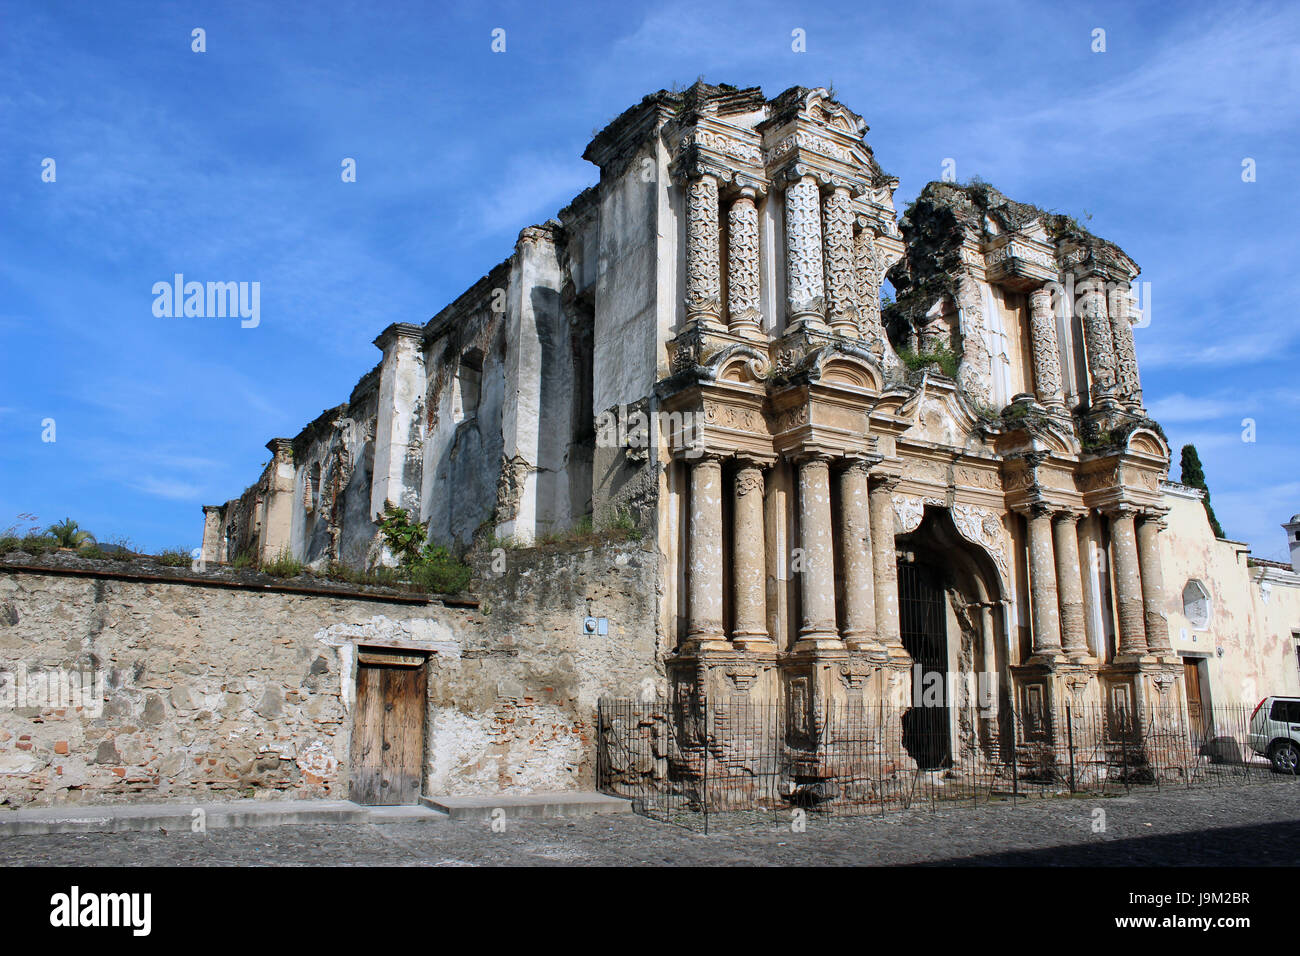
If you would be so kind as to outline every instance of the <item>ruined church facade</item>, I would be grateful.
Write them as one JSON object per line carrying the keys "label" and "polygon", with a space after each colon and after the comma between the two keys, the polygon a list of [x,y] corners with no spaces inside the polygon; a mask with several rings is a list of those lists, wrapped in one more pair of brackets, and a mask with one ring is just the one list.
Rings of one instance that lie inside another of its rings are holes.
{"label": "ruined church facade", "polygon": [[[1072,700],[1136,714],[1183,701],[1183,669],[1169,638],[1161,556],[1169,446],[1145,410],[1133,340],[1135,263],[1113,243],[984,185],[929,184],[900,220],[893,198],[897,186],[865,141],[865,121],[822,89],[793,88],[769,100],[760,90],[698,84],[683,92],[660,91],[623,113],[593,139],[584,156],[600,168],[600,180],[547,223],[522,230],[513,254],[425,324],[390,324],[374,341],[383,356],[348,397],[291,438],[272,439],[266,472],[241,498],[205,510],[203,554],[211,562],[289,554],[314,566],[388,563],[375,520],[390,502],[428,524],[430,539],[464,549],[493,537],[526,543],[581,523],[635,522],[657,569],[658,589],[635,598],[652,606],[658,653],[645,663],[661,694],[681,705],[738,699],[779,704],[792,726],[811,725],[828,706],[912,705],[917,669],[950,679],[982,674],[981,714],[990,722],[1001,703],[1045,711]],[[918,623],[919,606],[938,607],[938,620]],[[881,305],[886,278],[898,299]]]}

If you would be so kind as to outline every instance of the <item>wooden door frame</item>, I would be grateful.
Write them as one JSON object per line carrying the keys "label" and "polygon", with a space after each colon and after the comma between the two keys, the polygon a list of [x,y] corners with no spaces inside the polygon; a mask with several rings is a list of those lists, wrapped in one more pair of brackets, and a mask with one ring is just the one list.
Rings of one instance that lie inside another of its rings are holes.
{"label": "wooden door frame", "polygon": [[353,786],[358,768],[354,764],[359,721],[360,691],[360,674],[363,666],[379,668],[408,668],[419,671],[419,684],[422,690],[420,717],[419,780],[415,800],[410,805],[417,804],[427,785],[427,762],[430,724],[428,695],[430,662],[436,655],[426,649],[408,645],[390,646],[374,642],[358,643],[353,644],[352,684],[353,690],[348,751],[349,763],[347,778],[350,799],[354,799]]}

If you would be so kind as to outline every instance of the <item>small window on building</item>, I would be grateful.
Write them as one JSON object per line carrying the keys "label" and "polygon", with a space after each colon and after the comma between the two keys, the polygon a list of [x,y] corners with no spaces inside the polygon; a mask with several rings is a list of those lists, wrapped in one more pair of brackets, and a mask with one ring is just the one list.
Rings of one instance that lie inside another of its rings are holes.
{"label": "small window on building", "polygon": [[1195,628],[1202,629],[1207,627],[1211,616],[1211,604],[1209,592],[1199,580],[1191,579],[1186,584],[1182,592],[1183,608],[1184,615]]}

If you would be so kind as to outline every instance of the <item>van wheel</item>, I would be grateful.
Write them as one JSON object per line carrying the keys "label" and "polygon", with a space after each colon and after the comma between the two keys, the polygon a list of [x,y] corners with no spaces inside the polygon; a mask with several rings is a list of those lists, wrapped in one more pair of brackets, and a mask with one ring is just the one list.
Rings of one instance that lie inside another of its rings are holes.
{"label": "van wheel", "polygon": [[1280,741],[1271,748],[1270,757],[1275,772],[1293,775],[1300,773],[1300,750],[1293,741]]}

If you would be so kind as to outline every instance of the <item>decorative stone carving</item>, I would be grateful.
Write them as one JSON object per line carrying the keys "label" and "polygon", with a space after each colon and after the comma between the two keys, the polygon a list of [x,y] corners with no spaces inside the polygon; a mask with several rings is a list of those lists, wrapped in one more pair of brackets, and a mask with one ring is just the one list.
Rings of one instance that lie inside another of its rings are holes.
{"label": "decorative stone carving", "polygon": [[963,354],[958,372],[958,381],[969,395],[985,403],[989,403],[992,368],[991,357],[987,347],[983,308],[979,285],[971,276],[963,275],[958,280],[956,299],[960,314],[960,327]]}
{"label": "decorative stone carving", "polygon": [[963,465],[958,465],[955,470],[955,481],[959,485],[988,490],[1002,490],[1002,485],[997,473],[989,469],[979,468]]}
{"label": "decorative stone carving", "polygon": [[760,258],[758,213],[751,192],[745,191],[732,202],[728,216],[728,323],[733,332],[759,331],[762,321],[760,302]]}
{"label": "decorative stone carving", "polygon": [[687,268],[686,309],[688,322],[719,327],[721,302],[718,186],[716,178],[706,174],[691,180],[687,187],[687,211],[686,260]]}
{"label": "decorative stone carving", "polygon": [[1120,482],[1119,466],[1111,466],[1096,471],[1085,473],[1078,478],[1078,487],[1085,492],[1090,492],[1118,486]]}
{"label": "decorative stone carving", "polygon": [[1104,406],[1113,403],[1116,386],[1116,364],[1112,329],[1107,313],[1105,299],[1099,280],[1090,280],[1084,283],[1080,311],[1084,332],[1091,383],[1091,395],[1094,404]]}
{"label": "decorative stone carving", "polygon": [[804,130],[800,130],[783,138],[765,153],[764,159],[769,166],[774,165],[781,159],[797,148],[810,150],[823,156],[843,162],[852,162],[852,154],[848,149],[840,146],[828,138]]}
{"label": "decorative stone carving", "polygon": [[950,507],[950,514],[959,533],[966,539],[984,550],[995,563],[1004,585],[1009,587],[1010,577],[1004,528],[1000,519],[993,511],[976,505],[956,503]]}
{"label": "decorative stone carving", "polygon": [[855,662],[841,664],[839,668],[839,675],[845,686],[853,691],[862,688],[866,681],[872,677],[879,669],[879,667]]}
{"label": "decorative stone carving", "polygon": [[731,682],[736,690],[747,694],[759,676],[759,671],[755,666],[731,666],[724,669],[724,674]]}
{"label": "decorative stone carving", "polygon": [[926,503],[932,503],[940,506],[944,503],[942,498],[923,498],[919,496],[911,496],[894,494],[892,498],[893,509],[896,516],[896,534],[906,534],[912,532],[919,526],[923,518]]}
{"label": "decorative stone carving", "polygon": [[788,304],[791,324],[805,324],[817,328],[824,327],[823,265],[818,184],[812,176],[806,176],[787,187],[785,194],[786,218]]}
{"label": "decorative stone carving", "polygon": [[824,202],[823,254],[825,273],[826,304],[829,324],[834,332],[854,338],[858,337],[857,286],[854,263],[853,224],[855,218],[851,199],[847,189],[840,187],[829,193]]}
{"label": "decorative stone carving", "polygon": [[1132,328],[1131,312],[1127,284],[1116,284],[1110,291],[1108,309],[1116,362],[1116,395],[1133,410],[1142,408],[1142,393]]}
{"label": "decorative stone carving", "polygon": [[1056,328],[1056,321],[1050,292],[1045,288],[1039,288],[1030,294],[1030,332],[1034,379],[1039,402],[1052,411],[1062,414],[1065,410],[1062,392],[1062,382]]}
{"label": "decorative stone carving", "polygon": [[884,274],[883,257],[876,245],[871,228],[863,225],[856,234],[854,245],[854,256],[857,285],[858,318],[860,335],[868,344],[870,351],[885,362],[889,362],[892,355],[882,323],[880,305],[880,290]]}
{"label": "decorative stone carving", "polygon": [[702,146],[715,152],[754,166],[760,166],[763,160],[761,148],[757,144],[744,142],[734,137],[728,136],[716,131],[696,127],[684,134],[680,143],[683,151],[693,146]]}

